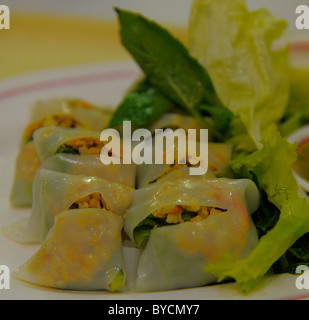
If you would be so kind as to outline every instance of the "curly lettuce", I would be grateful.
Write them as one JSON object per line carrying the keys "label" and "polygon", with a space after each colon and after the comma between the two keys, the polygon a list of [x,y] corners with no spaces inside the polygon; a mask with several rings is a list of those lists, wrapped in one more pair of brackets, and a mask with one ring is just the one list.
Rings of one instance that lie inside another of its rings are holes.
{"label": "curly lettuce", "polygon": [[287,136],[302,126],[309,123],[309,94],[308,90],[309,76],[309,70],[308,66],[304,68],[295,68],[291,67],[289,72],[291,85],[290,86],[290,95],[289,102],[284,115],[279,124],[279,128],[280,132],[283,136]]}
{"label": "curly lettuce", "polygon": [[274,41],[280,37],[287,25],[284,20],[274,18],[268,10],[264,9],[249,11],[244,0],[194,0],[190,16],[189,33],[189,48],[192,55],[197,58],[207,71],[218,95],[224,106],[233,112],[235,116],[239,116],[253,140],[258,148],[262,147],[263,129],[272,123],[277,122],[281,119],[285,111],[289,96],[288,47],[275,51],[272,49]]}

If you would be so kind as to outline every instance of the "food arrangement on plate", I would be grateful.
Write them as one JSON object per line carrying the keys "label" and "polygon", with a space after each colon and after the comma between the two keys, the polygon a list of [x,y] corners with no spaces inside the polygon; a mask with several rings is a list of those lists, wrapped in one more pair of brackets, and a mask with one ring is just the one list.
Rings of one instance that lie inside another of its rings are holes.
{"label": "food arrangement on plate", "polygon": [[[61,289],[122,291],[127,290],[147,292],[197,287],[224,281],[235,281],[244,292],[251,292],[270,269],[275,273],[294,273],[297,265],[308,265],[309,237],[309,202],[294,173],[299,147],[288,138],[297,130],[309,123],[309,96],[307,91],[301,89],[309,78],[309,70],[291,68],[288,45],[274,49],[274,43],[283,34],[286,22],[276,18],[266,9],[249,11],[244,0],[194,0],[190,14],[188,47],[184,45],[161,26],[136,13],[117,8],[122,43],[132,56],[143,72],[143,76],[128,92],[115,110],[98,107],[80,99],[53,99],[36,103],[29,124],[25,129],[16,163],[11,199],[12,206],[31,206],[31,216],[4,227],[3,234],[8,238],[23,244],[39,243],[41,248],[13,274],[16,278],[41,286]],[[208,129],[209,139],[208,172],[201,176],[191,176],[189,170],[192,165],[188,159],[182,164],[103,164],[99,156],[104,144],[99,137],[104,129],[117,129],[121,135],[124,121],[130,121],[134,129],[146,128],[152,133],[157,129]],[[123,252],[128,249],[138,251],[134,283],[127,284],[127,270]]]}

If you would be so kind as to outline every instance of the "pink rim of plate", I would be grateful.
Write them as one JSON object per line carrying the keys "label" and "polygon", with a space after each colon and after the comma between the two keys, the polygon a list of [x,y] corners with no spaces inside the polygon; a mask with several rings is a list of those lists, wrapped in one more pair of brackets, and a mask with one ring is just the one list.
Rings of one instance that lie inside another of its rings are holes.
{"label": "pink rim of plate", "polygon": [[131,70],[127,70],[111,71],[102,71],[101,73],[89,74],[84,74],[76,76],[71,76],[63,77],[55,79],[32,83],[28,85],[25,85],[14,88],[9,89],[0,93],[0,100],[3,100],[15,97],[19,95],[25,94],[37,91],[65,86],[70,86],[106,81],[113,81],[129,79],[133,79],[140,74],[136,71]]}

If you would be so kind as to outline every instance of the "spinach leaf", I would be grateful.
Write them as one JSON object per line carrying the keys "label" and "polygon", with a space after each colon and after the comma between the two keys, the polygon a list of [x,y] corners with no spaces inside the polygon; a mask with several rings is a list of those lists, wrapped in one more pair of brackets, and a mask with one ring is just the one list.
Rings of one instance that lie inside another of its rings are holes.
{"label": "spinach leaf", "polygon": [[123,45],[124,45],[145,73],[152,85],[160,91],[164,95],[186,110],[191,114],[202,120],[199,114],[195,108],[204,98],[209,105],[216,105],[220,104],[211,81],[205,69],[200,65],[198,61],[191,56],[185,46],[165,29],[139,14],[116,8],[121,28],[120,32]]}
{"label": "spinach leaf", "polygon": [[114,113],[110,121],[109,126],[111,128],[117,127],[122,125],[124,121],[131,121],[132,125],[136,127],[140,127],[145,126],[158,118],[170,110],[174,105],[171,101],[164,96],[146,80],[144,80],[137,85],[136,89],[129,93],[120,104]]}

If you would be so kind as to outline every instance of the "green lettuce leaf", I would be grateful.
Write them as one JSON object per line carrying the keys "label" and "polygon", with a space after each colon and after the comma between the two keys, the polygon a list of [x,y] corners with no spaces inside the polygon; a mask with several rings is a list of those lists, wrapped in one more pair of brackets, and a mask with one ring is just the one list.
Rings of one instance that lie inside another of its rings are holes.
{"label": "green lettuce leaf", "polygon": [[308,89],[309,77],[309,68],[301,68],[290,68],[290,79],[291,85],[290,92],[290,96],[288,105],[284,115],[279,125],[279,130],[283,136],[287,136],[298,129],[302,126],[309,123],[309,93]]}
{"label": "green lettuce leaf", "polygon": [[286,47],[276,51],[271,50],[273,43],[282,33],[287,25],[285,21],[274,18],[268,10],[264,9],[249,11],[244,0],[194,0],[190,16],[189,35],[189,48],[192,55],[197,58],[207,71],[218,95],[223,104],[242,120],[257,147],[262,147],[260,142],[263,137],[263,130],[270,124],[278,121],[282,118],[288,102],[289,92],[288,51]]}

